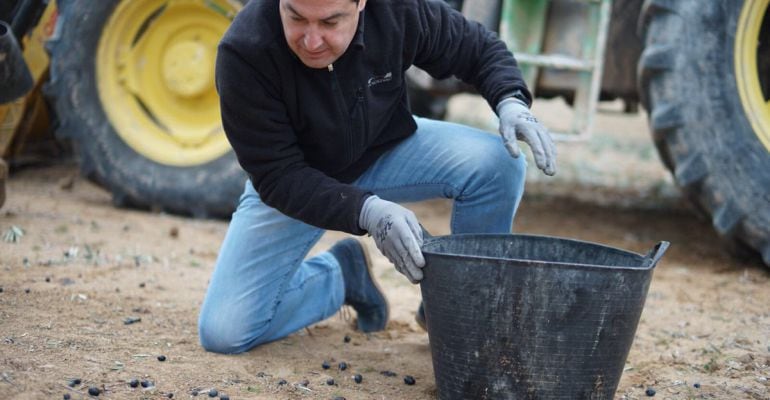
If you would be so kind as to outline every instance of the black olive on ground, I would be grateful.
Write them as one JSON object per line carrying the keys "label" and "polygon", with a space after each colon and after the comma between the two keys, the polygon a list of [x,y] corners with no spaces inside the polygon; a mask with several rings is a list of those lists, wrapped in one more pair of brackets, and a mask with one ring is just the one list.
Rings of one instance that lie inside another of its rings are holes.
{"label": "black olive on ground", "polygon": [[406,375],[405,377],[404,375],[404,383],[408,385],[414,385],[416,382],[414,377],[410,375]]}

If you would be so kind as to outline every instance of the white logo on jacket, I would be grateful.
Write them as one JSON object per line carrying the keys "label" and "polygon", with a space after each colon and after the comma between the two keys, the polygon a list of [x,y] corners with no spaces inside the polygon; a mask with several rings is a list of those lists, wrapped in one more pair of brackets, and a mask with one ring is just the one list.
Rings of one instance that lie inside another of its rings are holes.
{"label": "white logo on jacket", "polygon": [[381,75],[371,77],[368,81],[368,87],[370,87],[383,83],[388,82],[392,80],[392,72],[388,72],[387,74]]}

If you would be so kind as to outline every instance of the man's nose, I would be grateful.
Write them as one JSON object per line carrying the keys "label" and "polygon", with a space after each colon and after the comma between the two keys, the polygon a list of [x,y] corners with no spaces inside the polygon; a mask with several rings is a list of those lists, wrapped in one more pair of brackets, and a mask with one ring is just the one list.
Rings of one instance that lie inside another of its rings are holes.
{"label": "man's nose", "polygon": [[316,29],[311,28],[306,31],[304,37],[303,43],[307,51],[313,51],[317,50],[322,46],[323,42],[322,36],[320,34]]}

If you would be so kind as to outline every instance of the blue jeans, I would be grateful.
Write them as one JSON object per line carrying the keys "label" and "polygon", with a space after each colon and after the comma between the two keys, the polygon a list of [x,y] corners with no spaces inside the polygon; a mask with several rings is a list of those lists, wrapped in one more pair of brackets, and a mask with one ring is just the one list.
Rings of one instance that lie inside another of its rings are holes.
{"label": "blue jeans", "polygon": [[[199,335],[202,346],[207,350],[220,353],[241,353],[261,344],[282,338],[298,330],[335,314],[344,303],[344,285],[339,263],[327,252],[306,260],[306,255],[325,231],[291,218],[264,204],[250,182],[247,182],[221,248],[199,317]],[[396,202],[411,202],[437,198],[454,198],[451,226],[452,233],[510,233],[514,215],[523,194],[526,168],[524,156],[514,159],[508,154],[499,136],[454,123],[416,118],[418,128],[416,133],[385,154],[353,183],[376,194],[383,199]]]}

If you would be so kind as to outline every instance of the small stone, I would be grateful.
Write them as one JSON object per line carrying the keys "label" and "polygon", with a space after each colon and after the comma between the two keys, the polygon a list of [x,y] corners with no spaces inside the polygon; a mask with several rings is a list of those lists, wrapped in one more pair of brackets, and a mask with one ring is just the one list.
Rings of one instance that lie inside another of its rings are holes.
{"label": "small stone", "polygon": [[146,284],[143,282],[139,284],[140,289],[141,288],[145,288]]}
{"label": "small stone", "polygon": [[45,279],[45,282],[50,283],[51,279],[51,278],[47,276]]}
{"label": "small stone", "polygon": [[344,343],[349,343],[351,341],[351,337],[349,335],[345,335],[343,341],[344,339]]}
{"label": "small stone", "polygon": [[413,385],[417,382],[416,381],[414,377],[410,375],[406,375],[405,377],[404,375],[404,383],[407,385]]}
{"label": "small stone", "polygon": [[141,322],[141,318],[139,317],[128,317],[123,320],[124,325],[130,325],[136,323]]}
{"label": "small stone", "polygon": [[101,392],[101,391],[99,388],[95,387],[89,387],[88,390],[88,394],[92,396],[99,396]]}
{"label": "small stone", "polygon": [[653,397],[657,394],[656,393],[655,389],[651,388],[647,388],[645,392],[645,394],[649,397]]}
{"label": "small stone", "polygon": [[327,378],[326,384],[330,386],[332,386],[336,383],[335,382],[333,378],[329,378],[328,380]]}
{"label": "small stone", "polygon": [[362,383],[362,380],[363,378],[361,374],[356,374],[353,376],[354,382],[358,384]]}
{"label": "small stone", "polygon": [[387,370],[383,370],[385,371],[381,371],[380,374],[385,376],[388,377],[394,377],[398,375],[394,372]]}
{"label": "small stone", "polygon": [[333,400],[346,400],[346,398],[341,396],[337,396],[336,398],[335,396]]}
{"label": "small stone", "polygon": [[210,389],[208,393],[208,396],[212,398],[217,397],[218,395],[218,391],[215,389]]}
{"label": "small stone", "polygon": [[165,355],[160,355],[157,357],[158,361],[163,362],[167,360],[165,359],[167,359]]}
{"label": "small stone", "polygon": [[330,365],[325,359],[322,364],[322,368],[325,370],[329,369],[330,367]]}
{"label": "small stone", "polygon": [[4,289],[1,287],[0,288],[0,293],[2,293]]}
{"label": "small stone", "polygon": [[139,381],[136,379],[131,379],[129,382],[129,386],[133,388],[137,388],[139,385]]}
{"label": "small stone", "polygon": [[300,380],[299,385],[303,387],[307,387],[309,384],[310,383],[309,380],[305,379],[301,381]]}
{"label": "small stone", "polygon": [[700,389],[701,385],[700,383],[694,383],[693,386],[694,388],[699,389]]}
{"label": "small stone", "polygon": [[340,362],[338,366],[341,371],[347,370],[348,366],[346,362]]}
{"label": "small stone", "polygon": [[192,390],[191,394],[193,397],[197,397],[199,393],[197,389],[193,389],[195,390]]}
{"label": "small stone", "polygon": [[30,293],[31,290],[28,288],[26,288],[25,291],[25,293],[28,293],[26,294]]}

